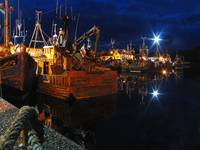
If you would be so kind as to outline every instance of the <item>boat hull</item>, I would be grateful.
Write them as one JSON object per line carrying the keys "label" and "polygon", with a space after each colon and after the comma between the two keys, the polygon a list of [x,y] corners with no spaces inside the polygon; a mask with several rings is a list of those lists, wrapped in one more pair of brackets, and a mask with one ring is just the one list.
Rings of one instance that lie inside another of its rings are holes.
{"label": "boat hull", "polygon": [[115,71],[92,72],[91,72],[79,71],[69,71],[63,75],[57,76],[59,75],[52,76],[48,76],[48,81],[44,81],[41,76],[40,80],[39,87],[39,92],[43,94],[51,96],[59,99],[66,100],[71,96],[73,95],[74,96],[76,100],[86,99],[91,98],[103,96],[116,94],[117,92],[117,72]]}
{"label": "boat hull", "polygon": [[6,57],[0,58],[0,83],[1,85],[11,87],[17,90],[22,91],[30,91],[32,87],[34,81],[33,81],[35,76],[36,64],[32,57],[27,54],[28,53],[17,53]]}

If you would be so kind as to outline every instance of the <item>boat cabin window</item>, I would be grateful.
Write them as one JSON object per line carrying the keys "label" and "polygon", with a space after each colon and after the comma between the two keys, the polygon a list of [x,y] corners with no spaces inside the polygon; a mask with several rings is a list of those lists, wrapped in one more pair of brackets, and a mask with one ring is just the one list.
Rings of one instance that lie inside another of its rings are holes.
{"label": "boat cabin window", "polygon": [[51,54],[53,50],[52,48],[45,48],[44,51],[45,54]]}

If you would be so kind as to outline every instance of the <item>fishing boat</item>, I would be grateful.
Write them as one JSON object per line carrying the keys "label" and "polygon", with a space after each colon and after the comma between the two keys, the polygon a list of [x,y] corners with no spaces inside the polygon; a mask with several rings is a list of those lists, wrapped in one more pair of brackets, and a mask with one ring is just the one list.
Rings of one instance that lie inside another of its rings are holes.
{"label": "fishing boat", "polygon": [[145,41],[146,37],[142,37],[142,41],[143,41],[142,45],[139,50],[139,53],[138,54],[134,53],[134,57],[132,58],[135,58],[130,61],[128,61],[128,65],[126,69],[127,72],[136,73],[150,72],[154,71],[154,64],[149,58],[149,51],[148,47],[145,43]]}
{"label": "fishing boat", "polygon": [[115,49],[113,45],[113,41],[111,39],[112,48],[111,50],[103,51],[105,52],[100,52],[98,55],[100,61],[102,65],[112,68],[116,70],[121,73],[122,72],[129,72],[130,70],[130,64],[134,61],[136,60],[135,53],[134,49],[132,49],[131,43],[127,45],[127,49]]}
{"label": "fishing boat", "polygon": [[[146,72],[150,72],[154,70],[154,63],[149,59],[148,55],[149,51],[147,46],[145,43],[145,39],[146,38],[142,37],[143,42],[138,54],[136,54],[134,48],[133,50],[132,45],[131,43],[127,44],[127,48],[118,50],[119,49],[113,49],[112,47],[112,50],[108,52],[100,53],[99,56],[102,63],[103,64],[106,66],[108,66],[118,70],[121,72],[127,72],[137,73]],[[113,42],[111,42],[113,48]]]}
{"label": "fishing boat", "polygon": [[18,53],[7,56],[0,58],[0,71],[1,85],[6,86],[22,91],[27,91],[31,90],[35,73],[35,63],[33,59],[25,52],[22,52]]}
{"label": "fishing boat", "polygon": [[10,9],[9,5],[8,0],[5,0],[5,2],[4,7],[0,8],[4,15],[5,20],[4,21],[4,45],[0,46],[0,84],[4,86],[13,88],[20,91],[26,91],[31,90],[32,85],[34,81],[33,81],[35,74],[36,64],[32,57],[26,52],[26,48],[21,44],[23,43],[18,44],[18,46],[11,44],[9,30],[9,17]]}
{"label": "fishing boat", "polygon": [[[59,34],[57,34],[57,29],[55,24],[54,29],[54,34],[52,40],[51,46],[44,46],[40,53],[34,52],[32,47],[31,54],[37,63],[38,67],[37,67],[39,77],[38,92],[58,99],[65,100],[73,96],[77,100],[79,100],[103,96],[117,94],[117,72],[105,67],[98,65],[95,60],[95,54],[97,49],[99,37],[100,30],[95,26],[78,38],[71,43],[73,44],[67,43],[68,35],[68,27],[67,27],[69,19],[65,16],[64,23],[64,28],[59,30]],[[93,50],[89,44],[89,38],[94,35],[96,36],[95,48]],[[87,49],[84,48],[84,46],[80,47],[84,40],[88,41]]]}

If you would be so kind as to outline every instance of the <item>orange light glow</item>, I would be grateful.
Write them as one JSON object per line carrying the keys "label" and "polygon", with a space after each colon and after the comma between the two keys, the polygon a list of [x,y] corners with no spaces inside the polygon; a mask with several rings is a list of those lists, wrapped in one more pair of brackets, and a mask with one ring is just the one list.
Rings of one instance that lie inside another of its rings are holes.
{"label": "orange light glow", "polygon": [[159,58],[159,61],[163,61],[164,59],[161,55]]}
{"label": "orange light glow", "polygon": [[164,68],[162,71],[163,76],[164,75],[168,74],[167,73],[167,72]]}
{"label": "orange light glow", "polygon": [[146,61],[148,59],[144,56],[141,58]]}

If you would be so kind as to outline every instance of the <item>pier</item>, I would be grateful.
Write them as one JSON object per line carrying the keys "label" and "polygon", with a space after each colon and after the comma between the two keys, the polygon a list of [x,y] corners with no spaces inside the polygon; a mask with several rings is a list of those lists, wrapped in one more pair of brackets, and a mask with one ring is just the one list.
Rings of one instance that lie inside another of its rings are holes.
{"label": "pier", "polygon": [[28,149],[32,149],[36,148],[37,150],[50,149],[58,150],[62,149],[77,150],[83,150],[85,149],[69,139],[56,132],[55,130],[44,127],[44,141],[45,142],[41,143],[38,141],[37,132],[30,128],[25,130],[23,129],[32,124],[32,122],[28,119],[34,120],[32,117],[37,114],[37,113],[33,107],[25,106],[20,109],[17,108],[5,100],[1,98],[0,99],[0,119],[1,117],[0,124],[0,150],[9,149],[16,149],[21,148]]}

